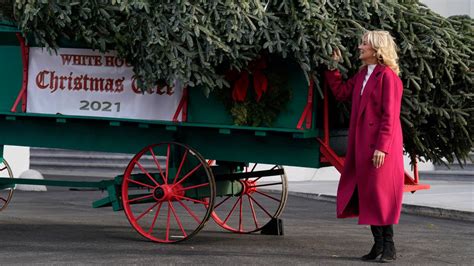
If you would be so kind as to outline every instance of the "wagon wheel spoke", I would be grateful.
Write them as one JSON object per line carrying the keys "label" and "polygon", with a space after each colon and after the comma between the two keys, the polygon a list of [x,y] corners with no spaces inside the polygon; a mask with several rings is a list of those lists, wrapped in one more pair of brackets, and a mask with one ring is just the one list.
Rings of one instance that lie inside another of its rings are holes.
{"label": "wagon wheel spoke", "polygon": [[248,194],[247,196],[248,200],[250,208],[251,208],[252,216],[253,219],[255,223],[256,228],[259,228],[259,226],[255,211],[253,204],[253,203],[250,198]]}
{"label": "wagon wheel spoke", "polygon": [[177,182],[172,185],[177,185],[182,183],[191,176],[200,168],[204,165],[199,164],[201,165],[198,165],[193,169],[189,172]]}
{"label": "wagon wheel spoke", "polygon": [[266,197],[274,200],[278,202],[281,202],[281,199],[278,199],[274,197],[269,195],[266,193],[259,191],[254,191],[257,193],[262,195]]}
{"label": "wagon wheel spoke", "polygon": [[184,237],[188,236],[187,235],[182,225],[181,220],[180,220],[178,215],[177,215],[175,210],[171,201],[168,201],[169,207],[170,207],[174,217],[175,217],[176,222],[177,222],[180,229],[183,234]]}
{"label": "wagon wheel spoke", "polygon": [[204,204],[202,205],[207,205],[209,204],[205,201],[198,200],[183,196],[181,196],[177,195],[177,197],[190,201],[197,203]]}
{"label": "wagon wheel spoke", "polygon": [[255,169],[258,164],[254,164],[254,165],[251,171],[249,172],[254,172]]}
{"label": "wagon wheel spoke", "polygon": [[172,183],[175,184],[178,177],[179,176],[185,162],[188,152],[188,150],[186,150],[183,156],[181,161],[177,172],[174,178]]}
{"label": "wagon wheel spoke", "polygon": [[127,203],[135,203],[140,201],[144,199],[148,199],[153,197],[153,195],[149,194],[151,195],[147,195],[131,199],[132,200],[127,200]]}
{"label": "wagon wheel spoke", "polygon": [[[13,196],[14,192],[14,191],[13,187],[5,189],[0,189],[0,211],[2,211],[6,209]],[[8,177],[13,179],[13,173],[11,168],[5,159],[2,160],[4,161],[0,160],[0,172],[1,172]]]}
{"label": "wagon wheel spoke", "polygon": [[[162,243],[173,243],[185,240],[190,238],[200,231],[211,215],[213,205],[216,191],[214,178],[210,167],[198,152],[182,144],[171,142],[151,145],[136,154],[127,167],[123,176],[122,189],[122,202],[125,213],[132,227],[142,236],[152,241]],[[159,173],[154,174],[145,169],[145,160],[150,160],[158,169]],[[166,169],[160,166],[159,158],[166,158]],[[139,168],[141,172],[134,173],[134,168]],[[163,182],[156,179],[159,175]]]}
{"label": "wagon wheel spoke", "polygon": [[155,178],[151,176],[147,170],[137,161],[136,164],[149,179],[157,186],[161,185],[155,180]]}
{"label": "wagon wheel spoke", "polygon": [[157,203],[154,204],[139,215],[136,219],[137,221],[139,220],[147,214],[150,213],[151,210],[159,204]]}
{"label": "wagon wheel spoke", "polygon": [[252,196],[248,195],[250,199],[258,205],[270,218],[274,218],[273,217],[260,203],[257,203],[259,202],[255,200]]}
{"label": "wagon wheel spoke", "polygon": [[[252,176],[238,180],[232,182],[239,182],[241,191],[234,191],[236,184],[233,184],[232,195],[221,195],[226,197],[215,206],[212,216],[216,223],[227,230],[238,233],[248,233],[261,230],[264,225],[272,219],[278,217],[283,209],[287,199],[287,180],[284,171],[274,171],[277,173],[270,176]],[[264,166],[255,164],[251,166],[244,167],[244,172],[251,173],[257,170],[264,170]],[[282,167],[277,165],[268,167],[269,170],[263,172],[272,174],[272,170]],[[234,198],[238,195],[237,200],[228,200],[232,197]],[[239,210],[236,212],[237,204],[239,205]],[[244,200],[249,202],[244,204]],[[232,174],[230,178],[232,181]]]}
{"label": "wagon wheel spoke", "polygon": [[239,210],[239,232],[242,232],[243,230],[242,215],[242,205],[243,201],[242,194],[239,198],[240,205]]}
{"label": "wagon wheel spoke", "polygon": [[180,200],[179,199],[177,200],[180,205],[194,218],[197,223],[200,223],[200,221],[197,215],[186,205]]}
{"label": "wagon wheel spoke", "polygon": [[160,165],[152,148],[149,148],[149,150],[152,155],[154,161],[156,165],[159,170],[160,175],[164,181],[165,179],[165,175],[164,177],[163,171]]}
{"label": "wagon wheel spoke", "polygon": [[214,209],[216,209],[224,203],[229,199],[232,197],[230,196],[228,196],[218,204],[214,206]]}
{"label": "wagon wheel spoke", "polygon": [[138,181],[131,179],[130,178],[129,182],[137,184],[143,186],[141,187],[146,187],[152,189],[156,188],[152,186]]}
{"label": "wagon wheel spoke", "polygon": [[228,214],[224,221],[224,223],[226,223],[232,214],[236,207],[238,203],[241,198],[240,196],[238,200],[237,199],[233,206],[231,210]]}
{"label": "wagon wheel spoke", "polygon": [[250,186],[248,187],[253,188],[262,187],[269,186],[280,185],[284,183],[282,182],[277,182],[275,183],[265,183],[260,185]]}
{"label": "wagon wheel spoke", "polygon": [[186,191],[192,189],[194,189],[202,187],[209,186],[209,183],[204,183],[202,184],[191,186],[184,188],[183,188],[177,191]]}
{"label": "wagon wheel spoke", "polygon": [[168,209],[167,216],[166,231],[166,236],[165,240],[168,241],[169,241],[170,227],[170,210],[169,201],[168,204]]}
{"label": "wagon wheel spoke", "polygon": [[157,210],[154,216],[153,221],[148,232],[148,234],[152,234],[153,230],[153,229],[155,226],[158,216],[160,212],[161,207],[163,203],[164,202],[160,202],[158,206]]}
{"label": "wagon wheel spoke", "polygon": [[170,144],[167,145],[166,163],[166,175],[164,181],[165,184],[169,183],[168,182],[169,173],[170,165]]}

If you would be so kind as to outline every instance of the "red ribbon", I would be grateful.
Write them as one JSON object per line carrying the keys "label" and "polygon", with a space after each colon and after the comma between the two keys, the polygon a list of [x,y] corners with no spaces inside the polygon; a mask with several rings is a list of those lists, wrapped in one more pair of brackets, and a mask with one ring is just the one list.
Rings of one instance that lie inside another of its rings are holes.
{"label": "red ribbon", "polygon": [[[253,85],[256,95],[256,101],[259,102],[264,93],[267,91],[268,85],[268,80],[263,71],[267,66],[267,64],[264,58],[261,57],[249,63],[248,69],[250,70],[253,75]],[[234,82],[232,89],[232,96],[233,100],[237,102],[241,102],[245,101],[249,84],[249,72],[245,70],[240,72],[240,73],[235,70],[231,70],[226,73],[226,77],[230,82]]]}
{"label": "red ribbon", "polygon": [[268,86],[268,82],[267,78],[262,71],[256,71],[255,73],[254,71],[253,79],[254,87],[256,94],[256,101],[259,102],[264,92],[266,92]]}
{"label": "red ribbon", "polygon": [[245,100],[249,83],[249,75],[247,71],[242,71],[244,72],[241,72],[239,77],[237,81],[235,81],[233,87],[232,96],[233,100],[238,102],[242,102]]}

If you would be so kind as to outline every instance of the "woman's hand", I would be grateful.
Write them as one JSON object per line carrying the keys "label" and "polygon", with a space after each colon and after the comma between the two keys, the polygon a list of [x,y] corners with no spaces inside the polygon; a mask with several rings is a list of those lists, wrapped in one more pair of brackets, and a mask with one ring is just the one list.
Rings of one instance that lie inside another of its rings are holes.
{"label": "woman's hand", "polygon": [[331,57],[332,61],[328,66],[328,68],[331,72],[332,71],[336,70],[337,63],[342,61],[342,56],[340,51],[337,47],[333,49],[333,53]]}
{"label": "woman's hand", "polygon": [[342,55],[340,49],[336,47],[336,48],[333,49],[333,52],[332,57],[331,57],[334,62],[341,62],[342,60]]}
{"label": "woman's hand", "polygon": [[384,162],[385,154],[384,152],[377,150],[375,150],[374,153],[372,161],[375,168],[378,168],[382,166]]}

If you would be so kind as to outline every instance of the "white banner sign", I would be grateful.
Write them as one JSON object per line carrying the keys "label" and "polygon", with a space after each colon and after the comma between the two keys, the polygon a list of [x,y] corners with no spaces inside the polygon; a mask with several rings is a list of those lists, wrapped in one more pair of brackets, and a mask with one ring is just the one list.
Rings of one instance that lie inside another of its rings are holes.
{"label": "white banner sign", "polygon": [[57,53],[50,53],[45,49],[31,47],[29,57],[28,83],[27,98],[27,112],[36,113],[108,117],[171,121],[176,111],[182,96],[182,88],[177,84],[173,87],[156,87],[143,94],[138,87],[131,67],[112,53],[103,54],[87,49],[70,49],[64,48],[58,49]]}

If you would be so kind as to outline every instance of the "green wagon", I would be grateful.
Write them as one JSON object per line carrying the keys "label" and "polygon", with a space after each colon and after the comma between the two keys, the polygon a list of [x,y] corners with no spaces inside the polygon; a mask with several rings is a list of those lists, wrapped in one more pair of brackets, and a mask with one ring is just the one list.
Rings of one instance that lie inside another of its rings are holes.
{"label": "green wagon", "polygon": [[[224,229],[238,233],[247,233],[260,231],[276,221],[283,211],[287,198],[287,178],[282,165],[299,166],[317,168],[329,163],[341,169],[344,161],[329,147],[329,135],[327,119],[327,100],[325,104],[324,127],[319,130],[316,126],[316,97],[311,83],[309,87],[304,74],[297,66],[287,63],[282,66],[288,74],[287,83],[292,89],[292,97],[286,109],[278,117],[271,127],[235,126],[223,103],[213,94],[206,98],[199,88],[184,90],[174,116],[176,121],[57,114],[46,114],[27,112],[27,86],[29,50],[15,26],[3,22],[0,28],[0,146],[0,171],[10,177],[0,178],[0,210],[4,210],[11,199],[16,184],[25,184],[100,189],[108,192],[108,196],[94,202],[93,207],[111,206],[115,211],[123,210],[134,229],[143,236],[155,242],[172,243],[188,239],[200,231],[211,216]],[[3,145],[11,145],[109,152],[131,153],[135,155],[122,174],[112,179],[100,181],[40,180],[14,178],[8,163],[3,158]],[[407,179],[408,191],[424,188],[417,185],[417,180]]]}

